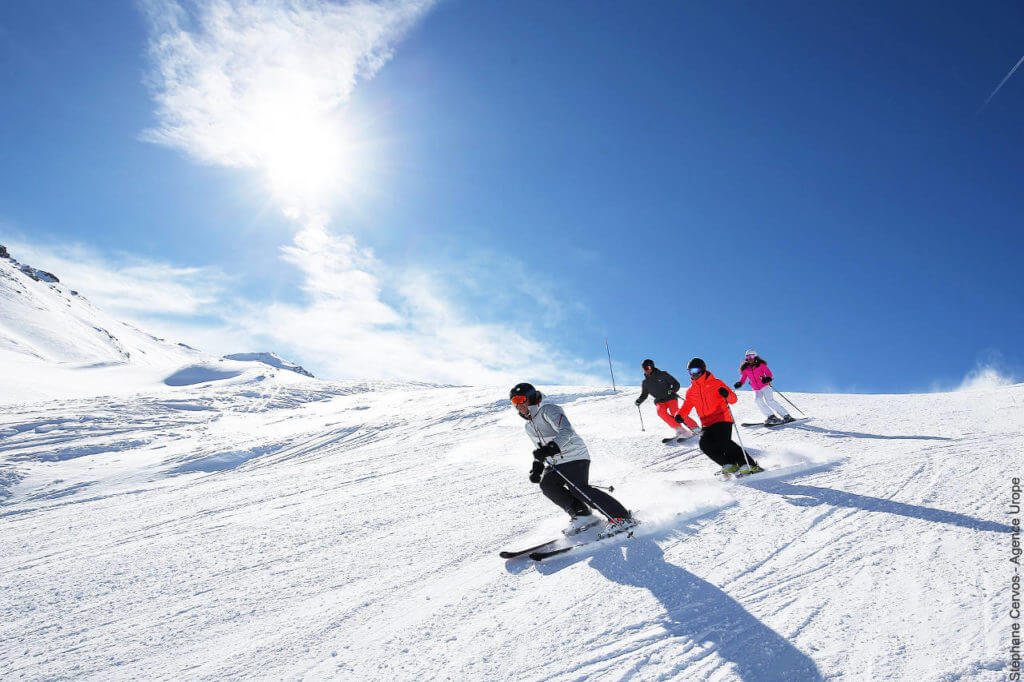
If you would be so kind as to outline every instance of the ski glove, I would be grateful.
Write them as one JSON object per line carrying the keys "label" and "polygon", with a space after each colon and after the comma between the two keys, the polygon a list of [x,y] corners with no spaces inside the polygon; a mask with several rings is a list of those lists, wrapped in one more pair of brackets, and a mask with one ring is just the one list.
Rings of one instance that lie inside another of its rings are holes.
{"label": "ski glove", "polygon": [[556,442],[552,441],[534,450],[533,455],[538,462],[542,462],[547,458],[555,455],[561,452],[560,448]]}
{"label": "ski glove", "polygon": [[635,402],[636,405],[639,406],[642,404],[643,400],[642,398],[638,398]]}
{"label": "ski glove", "polygon": [[684,420],[682,416],[683,415],[677,414],[673,416],[673,417],[676,422],[681,424],[684,423]]}
{"label": "ski glove", "polygon": [[762,383],[766,385],[771,383],[772,381],[772,377],[767,377],[767,376],[762,378]]}
{"label": "ski glove", "polygon": [[738,382],[740,381],[734,383],[734,389],[740,389],[742,385],[742,382]]}
{"label": "ski glove", "polygon": [[729,393],[728,389],[724,387],[720,387],[718,390],[719,395],[724,398],[728,397]]}
{"label": "ski glove", "polygon": [[539,483],[541,478],[542,473],[544,468],[544,464],[540,461],[534,461],[531,471],[529,475],[529,480],[533,483]]}

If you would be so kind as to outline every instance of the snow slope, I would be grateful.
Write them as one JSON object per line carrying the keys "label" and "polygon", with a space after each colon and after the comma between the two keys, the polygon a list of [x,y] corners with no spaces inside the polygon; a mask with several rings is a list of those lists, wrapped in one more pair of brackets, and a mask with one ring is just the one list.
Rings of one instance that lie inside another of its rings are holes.
{"label": "snow slope", "polygon": [[[298,385],[213,383],[125,399],[68,399],[1,409],[0,419],[0,669],[5,679],[93,678],[419,680],[423,679],[1004,680],[1009,648],[1009,476],[1020,475],[1024,385],[959,393],[902,396],[790,395],[814,420],[776,430],[744,429],[744,440],[765,464],[795,466],[795,473],[741,485],[670,482],[707,477],[714,466],[687,445],[663,447],[653,415],[641,433],[631,391],[549,386],[545,392],[564,406],[593,452],[593,480],[616,485],[616,496],[650,520],[638,535],[615,546],[542,564],[497,559],[497,550],[552,537],[565,521],[526,479],[531,447],[502,389],[308,382]],[[746,422],[758,414],[745,391],[735,415]]]}
{"label": "snow slope", "polygon": [[304,382],[295,372],[311,377],[305,370],[272,354],[242,355],[238,360],[218,359],[181,343],[171,343],[118,320],[95,306],[52,274],[18,262],[0,245],[0,404],[22,403],[70,396],[121,395],[230,379],[235,383],[249,383],[269,380],[289,385]]}

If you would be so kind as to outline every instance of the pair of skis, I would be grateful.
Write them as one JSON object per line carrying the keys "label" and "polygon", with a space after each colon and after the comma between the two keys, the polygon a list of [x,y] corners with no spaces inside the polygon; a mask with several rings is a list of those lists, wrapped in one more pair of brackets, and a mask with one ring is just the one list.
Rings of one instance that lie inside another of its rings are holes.
{"label": "pair of skis", "polygon": [[770,424],[763,422],[742,423],[741,426],[746,427],[758,427],[775,428],[801,422],[807,421],[810,417],[803,417],[794,419],[788,422],[781,422]]}
{"label": "pair of skis", "polygon": [[552,557],[568,553],[583,547],[599,545],[610,539],[620,536],[627,538],[632,537],[638,524],[634,524],[609,533],[604,533],[595,539],[576,542],[570,542],[567,546],[562,546],[567,540],[562,538],[545,542],[522,550],[514,551],[506,550],[499,553],[500,558],[509,560],[528,556],[531,560],[539,562]]}
{"label": "pair of skis", "polygon": [[677,485],[691,485],[725,483],[744,483],[752,481],[777,479],[781,477],[795,475],[803,475],[827,468],[832,465],[828,462],[805,462],[781,467],[764,469],[754,473],[732,474],[727,478],[723,475],[717,475],[713,478],[686,479],[670,481]]}
{"label": "pair of skis", "polygon": [[739,472],[731,474],[724,474],[716,473],[714,478],[690,479],[670,481],[677,485],[688,485],[708,483],[722,483],[730,481],[745,479],[752,476],[756,476],[773,470],[762,469],[752,472]]}
{"label": "pair of skis", "polygon": [[662,443],[667,445],[675,443],[682,443],[694,438],[698,434],[692,434],[688,436],[675,436],[662,439]]}

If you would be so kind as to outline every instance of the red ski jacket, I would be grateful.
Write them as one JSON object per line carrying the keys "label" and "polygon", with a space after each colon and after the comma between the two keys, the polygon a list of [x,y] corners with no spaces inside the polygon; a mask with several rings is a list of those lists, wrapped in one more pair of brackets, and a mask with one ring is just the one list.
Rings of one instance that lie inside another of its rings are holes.
{"label": "red ski jacket", "polygon": [[[691,386],[687,389],[684,402],[679,412],[688,427],[693,428],[697,425],[688,416],[692,410],[696,408],[702,426],[706,427],[712,424],[725,421],[729,423],[733,421],[727,404],[735,404],[738,399],[735,393],[724,383],[709,372],[705,372],[702,376],[692,381]],[[719,388],[725,387],[728,392],[728,398],[723,398],[718,392]]]}

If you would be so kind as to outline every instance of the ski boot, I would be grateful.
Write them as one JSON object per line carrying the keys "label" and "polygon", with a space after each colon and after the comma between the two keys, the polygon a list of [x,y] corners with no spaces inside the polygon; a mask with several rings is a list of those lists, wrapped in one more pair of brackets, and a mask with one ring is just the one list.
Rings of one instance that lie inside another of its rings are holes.
{"label": "ski boot", "polygon": [[600,536],[602,538],[609,537],[620,533],[627,532],[631,537],[633,528],[640,523],[634,517],[631,516],[623,518],[614,518],[608,521]]}
{"label": "ski boot", "polygon": [[772,426],[784,423],[783,420],[779,419],[776,415],[773,414],[767,418],[765,422],[764,421],[765,426]]}
{"label": "ski boot", "polygon": [[563,530],[563,534],[568,537],[574,536],[587,530],[599,524],[601,519],[592,513],[580,514],[572,516],[571,520],[567,528]]}
{"label": "ski boot", "polygon": [[787,414],[783,417],[783,422],[781,423],[792,423],[790,422],[796,421],[795,420],[791,415]]}
{"label": "ski boot", "polygon": [[720,476],[725,479],[729,478],[739,470],[739,466],[734,464],[723,466],[719,472],[716,472],[716,476]]}
{"label": "ski boot", "polygon": [[736,476],[739,477],[745,476],[762,472],[765,470],[755,463],[753,464],[746,464],[739,468],[736,473]]}

